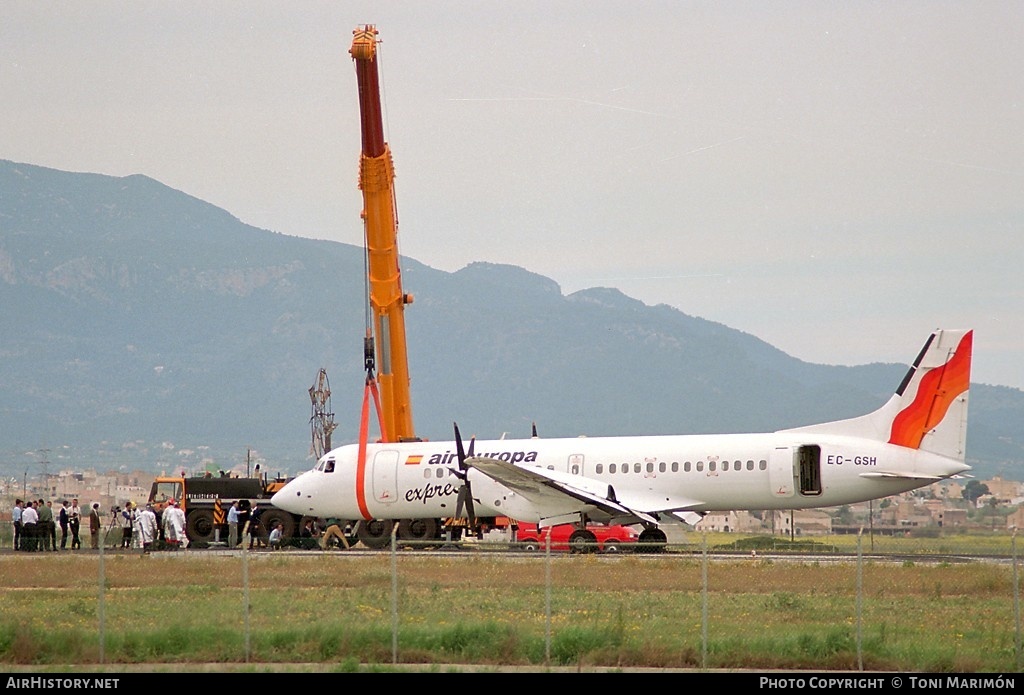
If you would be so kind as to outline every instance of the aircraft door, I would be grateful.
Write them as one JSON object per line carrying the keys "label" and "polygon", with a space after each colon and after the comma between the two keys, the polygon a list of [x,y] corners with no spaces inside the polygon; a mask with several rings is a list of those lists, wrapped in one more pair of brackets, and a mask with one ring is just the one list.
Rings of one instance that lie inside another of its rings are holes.
{"label": "aircraft door", "polygon": [[574,475],[584,475],[584,454],[573,454],[568,457],[567,468],[567,472]]}
{"label": "aircraft door", "polygon": [[382,503],[392,503],[398,500],[397,485],[397,476],[399,460],[399,453],[394,450],[383,450],[376,453],[373,460],[373,496],[376,501]]}
{"label": "aircraft door", "polygon": [[769,479],[772,495],[781,498],[792,497],[794,493],[794,456],[790,447],[776,447],[771,454],[769,464]]}

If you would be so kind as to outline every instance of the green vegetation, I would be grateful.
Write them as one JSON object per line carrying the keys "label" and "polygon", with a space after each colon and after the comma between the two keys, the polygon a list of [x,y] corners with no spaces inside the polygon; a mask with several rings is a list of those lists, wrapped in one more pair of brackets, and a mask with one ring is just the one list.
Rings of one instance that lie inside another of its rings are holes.
{"label": "green vegetation", "polygon": [[371,664],[392,664],[393,605],[397,610],[397,659],[399,663],[496,665],[791,669],[858,669],[933,672],[1016,672],[1012,566],[986,563],[863,562],[861,615],[857,616],[857,563],[720,558],[707,563],[707,660],[704,664],[702,557],[559,555],[546,568],[544,556],[486,552],[474,557],[401,553],[395,558],[397,595],[393,604],[390,553],[301,555],[285,552],[249,556],[199,552],[109,555],[104,559],[103,640],[100,635],[99,564],[96,554],[27,555],[22,561],[1,563],[0,662],[45,667],[99,664],[275,664],[312,663],[347,672]]}
{"label": "green vegetation", "polygon": [[[910,527],[900,535],[871,534],[866,528],[860,538],[861,553],[888,556],[896,555],[925,556],[941,555],[962,556],[996,556],[1009,558],[1013,551],[1013,538],[1005,532],[993,532],[975,531],[970,534],[944,531],[935,527]],[[820,553],[856,554],[858,549],[858,536],[854,534],[834,534],[810,537],[757,534],[709,533],[705,539],[709,552],[762,552],[807,554]],[[702,551],[702,536],[698,533],[690,533],[686,545],[674,546],[669,549],[690,553]],[[1017,543],[1017,554],[1024,554],[1024,540]]]}

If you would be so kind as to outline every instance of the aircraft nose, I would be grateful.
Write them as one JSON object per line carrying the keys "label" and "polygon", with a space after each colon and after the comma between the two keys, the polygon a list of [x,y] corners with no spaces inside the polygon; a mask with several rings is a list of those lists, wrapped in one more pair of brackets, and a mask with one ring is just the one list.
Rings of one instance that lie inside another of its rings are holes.
{"label": "aircraft nose", "polygon": [[302,501],[301,492],[303,485],[305,474],[303,474],[288,483],[272,496],[271,503],[276,507],[294,514],[302,514]]}

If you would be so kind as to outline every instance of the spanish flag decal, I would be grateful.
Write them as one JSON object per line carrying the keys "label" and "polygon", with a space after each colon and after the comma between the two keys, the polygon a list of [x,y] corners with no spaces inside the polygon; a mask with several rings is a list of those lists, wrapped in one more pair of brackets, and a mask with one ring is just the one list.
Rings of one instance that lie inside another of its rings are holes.
{"label": "spanish flag decal", "polygon": [[417,465],[421,463],[422,459],[422,455],[411,455],[406,458],[405,465]]}

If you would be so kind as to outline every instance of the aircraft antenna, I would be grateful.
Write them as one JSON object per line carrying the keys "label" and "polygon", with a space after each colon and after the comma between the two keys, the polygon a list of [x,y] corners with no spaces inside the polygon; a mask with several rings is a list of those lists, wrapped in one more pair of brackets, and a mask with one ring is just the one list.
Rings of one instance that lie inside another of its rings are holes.
{"label": "aircraft antenna", "polygon": [[334,414],[331,407],[331,392],[326,370],[321,368],[314,383],[309,389],[309,393],[311,401],[311,413],[310,422],[312,438],[311,454],[317,461],[327,452],[331,450],[331,434],[337,425],[334,421]]}

